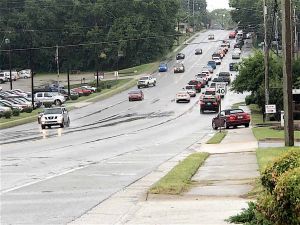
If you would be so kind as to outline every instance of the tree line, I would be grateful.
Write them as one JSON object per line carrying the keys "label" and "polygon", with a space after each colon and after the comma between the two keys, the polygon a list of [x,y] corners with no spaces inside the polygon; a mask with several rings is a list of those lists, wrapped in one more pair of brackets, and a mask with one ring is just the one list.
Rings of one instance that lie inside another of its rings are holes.
{"label": "tree line", "polygon": [[1,49],[0,62],[0,69],[8,69],[8,52],[2,51],[11,49],[11,55],[13,68],[28,68],[31,61],[37,71],[45,71],[50,72],[56,70],[56,46],[58,46],[60,68],[65,71],[68,67],[80,70],[91,70],[98,68],[114,69],[118,67],[127,67],[146,63],[158,59],[172,48],[178,34],[175,28],[178,20],[178,13],[182,4],[181,0],[165,0],[161,1],[153,0],[51,0],[44,1],[35,0],[1,0],[0,5],[0,45]]}

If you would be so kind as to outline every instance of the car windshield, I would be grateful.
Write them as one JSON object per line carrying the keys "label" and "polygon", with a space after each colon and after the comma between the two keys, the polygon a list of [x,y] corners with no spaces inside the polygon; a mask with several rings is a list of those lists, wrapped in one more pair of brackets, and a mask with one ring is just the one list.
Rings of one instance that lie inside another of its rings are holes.
{"label": "car windshield", "polygon": [[182,64],[176,64],[176,67],[182,67],[184,65]]}
{"label": "car windshield", "polygon": [[62,109],[60,108],[47,108],[49,109],[45,109],[44,113],[45,115],[50,114],[61,114],[62,113]]}
{"label": "car windshield", "polygon": [[129,92],[129,94],[140,94],[140,92],[138,91],[133,91]]}
{"label": "car windshield", "polygon": [[211,82],[210,87],[215,87],[216,85],[216,83],[212,83]]}
{"label": "car windshield", "polygon": [[223,72],[219,73],[219,76],[230,76],[230,73],[223,73],[225,72],[221,73]]}
{"label": "car windshield", "polygon": [[208,61],[208,64],[215,64],[215,61]]}
{"label": "car windshield", "polygon": [[140,80],[148,80],[150,78],[148,77],[141,77]]}
{"label": "car windshield", "polygon": [[188,85],[190,86],[186,86],[186,89],[190,89],[188,90],[194,89],[194,86]]}
{"label": "car windshield", "polygon": [[192,81],[191,81],[187,84],[192,85],[197,85],[198,82],[194,80]]}
{"label": "car windshield", "polygon": [[165,64],[160,64],[160,67],[165,67],[167,65]]}
{"label": "car windshield", "polygon": [[230,115],[239,113],[243,113],[245,112],[241,109],[232,109],[234,110],[229,110],[225,112],[226,115]]}
{"label": "car windshield", "polygon": [[215,91],[207,91],[206,90],[205,95],[215,95]]}
{"label": "car windshield", "polygon": [[216,102],[216,99],[214,98],[203,98],[203,101],[206,102]]}

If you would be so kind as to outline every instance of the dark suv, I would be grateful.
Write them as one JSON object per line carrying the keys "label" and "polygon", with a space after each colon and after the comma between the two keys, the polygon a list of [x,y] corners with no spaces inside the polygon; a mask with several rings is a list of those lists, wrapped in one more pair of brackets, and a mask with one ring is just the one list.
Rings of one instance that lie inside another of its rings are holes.
{"label": "dark suv", "polygon": [[229,72],[220,72],[218,76],[218,77],[223,79],[223,82],[227,82],[227,84],[230,84],[231,82],[231,77],[230,79],[231,75]]}
{"label": "dark suv", "polygon": [[185,54],[181,53],[178,53],[176,56],[176,60],[186,59],[185,58]]}
{"label": "dark suv", "polygon": [[200,101],[200,113],[204,113],[204,111],[211,111],[218,112],[219,110],[219,102],[216,96],[210,95],[206,96],[204,96]]}

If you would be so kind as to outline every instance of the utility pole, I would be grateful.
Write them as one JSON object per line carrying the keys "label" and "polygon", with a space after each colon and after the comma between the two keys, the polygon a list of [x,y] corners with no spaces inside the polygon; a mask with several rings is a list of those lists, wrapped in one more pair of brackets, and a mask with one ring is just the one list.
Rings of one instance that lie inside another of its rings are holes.
{"label": "utility pole", "polygon": [[275,31],[276,47],[276,54],[278,57],[279,53],[279,36],[278,23],[278,19],[279,17],[277,12],[276,11],[275,18]]}
{"label": "utility pole", "polygon": [[294,5],[293,14],[294,34],[294,59],[297,59],[298,55],[298,40],[297,25],[297,21],[296,8]]}
{"label": "utility pole", "polygon": [[282,23],[283,57],[283,90],[284,112],[284,120],[285,142],[285,146],[294,146],[294,136],[293,113],[293,109],[292,86],[292,28],[291,5],[291,0],[282,0]]}
{"label": "utility pole", "polygon": [[195,32],[195,0],[193,0],[193,32]]}
{"label": "utility pole", "polygon": [[[263,0],[263,4],[264,20],[264,61],[265,87],[265,105],[269,105],[269,51],[268,34],[267,11],[266,0]],[[268,119],[267,116],[267,114],[265,114],[266,121]]]}
{"label": "utility pole", "polygon": [[60,73],[59,68],[59,48],[57,44],[56,46],[56,50],[55,59],[57,66],[57,73],[58,83],[59,81],[59,77]]}

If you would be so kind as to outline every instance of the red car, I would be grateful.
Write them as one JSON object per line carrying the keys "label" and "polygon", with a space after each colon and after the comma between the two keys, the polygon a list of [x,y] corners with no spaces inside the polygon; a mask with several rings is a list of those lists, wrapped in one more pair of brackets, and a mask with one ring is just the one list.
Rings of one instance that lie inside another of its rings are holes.
{"label": "red car", "polygon": [[197,93],[200,93],[203,86],[204,87],[205,86],[204,81],[204,80],[192,80],[187,83],[190,85],[194,85]]}
{"label": "red car", "polygon": [[243,109],[229,109],[225,110],[222,110],[216,117],[212,119],[212,125],[213,129],[217,130],[219,127],[217,120],[222,120],[223,118],[224,122],[223,127],[225,127],[227,130],[229,127],[233,127],[235,128],[238,126],[242,125],[246,127],[249,127],[250,121],[250,115],[242,110]]}
{"label": "red car", "polygon": [[237,32],[233,31],[229,33],[229,39],[234,39],[236,37],[236,33]]}
{"label": "red car", "polygon": [[144,95],[142,91],[143,90],[137,90],[133,91],[130,91],[129,94],[128,99],[129,97],[129,101],[140,100],[141,102],[144,98]]}
{"label": "red car", "polygon": [[78,87],[79,88],[75,88],[71,90],[77,93],[78,93],[79,96],[87,96],[91,94],[93,92],[90,90],[86,89]]}

